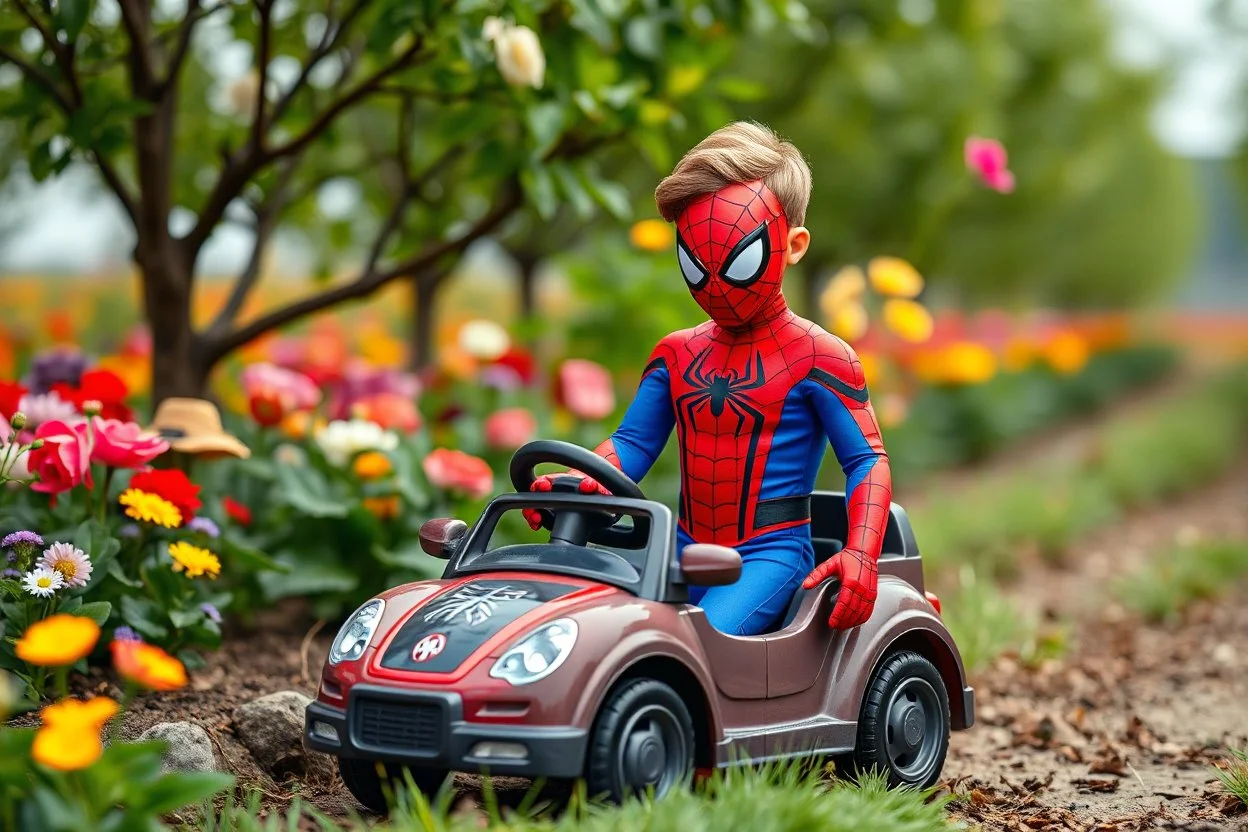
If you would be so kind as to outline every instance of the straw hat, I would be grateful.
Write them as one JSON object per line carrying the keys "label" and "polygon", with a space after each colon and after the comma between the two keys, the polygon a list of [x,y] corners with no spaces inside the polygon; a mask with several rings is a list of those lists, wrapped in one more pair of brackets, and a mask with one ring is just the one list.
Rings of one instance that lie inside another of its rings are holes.
{"label": "straw hat", "polygon": [[250,449],[241,441],[224,430],[218,409],[212,402],[200,399],[184,398],[167,398],[157,407],[150,429],[160,434],[176,452],[207,457],[232,456],[245,459],[251,456]]}

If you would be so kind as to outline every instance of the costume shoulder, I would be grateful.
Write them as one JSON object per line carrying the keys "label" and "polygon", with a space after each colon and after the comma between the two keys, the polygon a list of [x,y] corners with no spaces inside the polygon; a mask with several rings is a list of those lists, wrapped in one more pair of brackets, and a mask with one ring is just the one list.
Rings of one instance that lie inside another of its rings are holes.
{"label": "costume shoulder", "polygon": [[675,331],[665,336],[655,347],[650,356],[643,375],[647,375],[657,369],[664,368],[670,373],[674,372],[686,362],[693,353],[693,343],[699,339],[703,326]]}
{"label": "costume shoulder", "polygon": [[813,324],[811,334],[814,344],[814,359],[808,378],[851,401],[863,404],[867,402],[868,396],[864,370],[858,356],[845,341]]}

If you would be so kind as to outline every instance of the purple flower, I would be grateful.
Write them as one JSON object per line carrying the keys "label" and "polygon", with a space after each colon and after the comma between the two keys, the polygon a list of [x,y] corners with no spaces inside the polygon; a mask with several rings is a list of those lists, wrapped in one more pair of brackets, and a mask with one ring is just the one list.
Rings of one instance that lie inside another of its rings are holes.
{"label": "purple flower", "polygon": [[118,533],[121,537],[131,539],[139,537],[141,533],[140,527],[134,523],[126,523],[119,528]]}
{"label": "purple flower", "polygon": [[78,387],[88,362],[87,358],[78,348],[61,346],[45,351],[33,357],[28,374],[22,382],[32,393],[41,394],[48,392],[55,383],[65,383],[73,387]]}
{"label": "purple flower", "polygon": [[341,377],[330,386],[329,414],[332,419],[350,419],[351,406],[356,402],[381,394],[392,394],[414,400],[421,391],[420,381],[415,375],[390,368],[378,368],[361,361],[352,361],[346,366]]}
{"label": "purple flower", "polygon": [[114,641],[131,642],[142,642],[142,638],[133,629],[128,626],[123,625],[118,627],[114,630],[113,637]]}
{"label": "purple flower", "polygon": [[43,394],[28,394],[22,397],[20,404],[22,411],[27,418],[28,427],[36,427],[50,421],[62,421],[71,424],[82,419],[76,407],[70,402],[64,401],[55,391]]}
{"label": "purple flower", "polygon": [[41,536],[36,533],[26,530],[21,530],[10,534],[4,537],[0,542],[0,547],[5,548],[15,548],[22,544],[28,545],[33,548],[39,548],[43,546],[44,542]]}
{"label": "purple flower", "polygon": [[205,602],[200,605],[201,611],[212,621],[217,624],[222,623],[222,617],[220,611],[212,604]]}
{"label": "purple flower", "polygon": [[516,390],[523,386],[523,379],[516,370],[505,365],[489,365],[479,371],[478,378],[483,386],[499,390],[504,392]]}
{"label": "purple flower", "polygon": [[217,538],[220,534],[220,530],[217,524],[210,518],[202,516],[197,516],[190,521],[187,525],[188,529],[205,534],[210,538]]}
{"label": "purple flower", "polygon": [[20,570],[10,568],[6,568],[2,571],[0,571],[0,577],[9,578],[16,578],[21,577],[22,573]]}

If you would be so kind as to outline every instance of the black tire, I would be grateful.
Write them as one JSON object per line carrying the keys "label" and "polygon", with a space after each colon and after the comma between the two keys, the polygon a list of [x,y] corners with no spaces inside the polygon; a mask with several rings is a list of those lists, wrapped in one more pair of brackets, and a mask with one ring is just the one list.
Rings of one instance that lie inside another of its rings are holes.
{"label": "black tire", "polygon": [[689,781],[694,767],[695,730],[687,708],[679,696],[669,685],[655,679],[642,678],[626,681],[611,692],[597,716],[591,733],[586,770],[589,795],[618,803],[633,795],[652,791],[657,797]]}
{"label": "black tire", "polygon": [[[391,795],[406,786],[405,772],[410,774],[415,784],[426,797],[432,801],[447,780],[449,772],[445,770],[397,766],[393,764],[383,764],[373,760],[339,757],[338,762],[339,771],[345,785],[358,802],[371,811],[385,816],[390,808],[387,798],[387,786]],[[384,768],[385,784],[381,773]]]}
{"label": "black tire", "polygon": [[887,657],[878,668],[867,689],[859,717],[857,743],[852,762],[853,772],[860,774],[875,770],[884,773],[891,787],[905,786],[927,788],[938,782],[948,749],[950,718],[947,689],[937,669],[929,660],[914,652],[900,651]]}

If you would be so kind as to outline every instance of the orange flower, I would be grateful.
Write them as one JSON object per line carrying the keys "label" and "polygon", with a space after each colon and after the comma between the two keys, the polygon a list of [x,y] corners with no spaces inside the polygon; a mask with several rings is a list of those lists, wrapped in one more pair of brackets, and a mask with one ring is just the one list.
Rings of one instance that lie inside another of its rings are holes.
{"label": "orange flower", "polygon": [[362,500],[363,507],[381,521],[391,520],[398,516],[401,506],[399,497],[395,495],[377,497],[367,497]]}
{"label": "orange flower", "polygon": [[1069,330],[1064,330],[1053,336],[1044,347],[1043,354],[1048,364],[1058,373],[1067,375],[1079,372],[1087,364],[1089,357],[1088,343],[1078,334]]}
{"label": "orange flower", "polygon": [[1004,369],[1010,372],[1022,372],[1031,366],[1036,354],[1035,346],[1029,339],[1021,337],[1014,337],[1006,344],[1002,361]]}
{"label": "orange flower", "polygon": [[883,310],[884,321],[889,330],[904,340],[913,343],[923,343],[931,337],[934,327],[932,316],[924,306],[916,301],[904,299],[890,299],[884,303]]}
{"label": "orange flower", "polygon": [[941,380],[949,384],[962,385],[973,385],[985,383],[992,378],[996,371],[996,358],[988,348],[975,342],[964,341],[953,343],[941,351],[940,361],[941,367]]}
{"label": "orange flower", "polygon": [[630,241],[635,248],[650,252],[659,252],[666,251],[674,245],[675,241],[673,229],[667,222],[657,219],[644,219],[634,224],[630,230]]}
{"label": "orange flower", "polygon": [[102,756],[103,747],[99,735],[105,723],[119,712],[118,703],[106,697],[98,697],[84,702],[74,699],[67,699],[44,708],[41,713],[43,724],[36,735],[32,748],[32,756],[36,762],[59,771],[72,771],[87,767]]}
{"label": "orange flower", "polygon": [[110,644],[114,665],[120,675],[129,680],[149,689],[164,691],[174,690],[185,686],[187,682],[186,670],[183,664],[160,648],[142,642],[122,641],[114,640]]}
{"label": "orange flower", "polygon": [[353,464],[353,469],[356,476],[363,480],[377,479],[389,475],[393,470],[392,464],[385,454],[375,451],[371,451],[358,455]]}
{"label": "orange flower", "polygon": [[87,656],[95,646],[100,634],[99,626],[91,619],[62,613],[48,617],[30,626],[16,643],[16,655],[23,660],[32,664],[51,667],[69,665]]}

